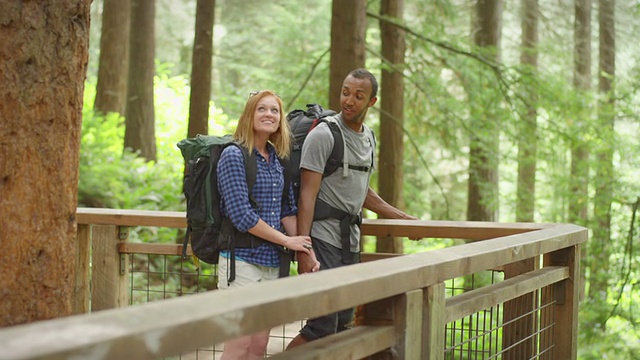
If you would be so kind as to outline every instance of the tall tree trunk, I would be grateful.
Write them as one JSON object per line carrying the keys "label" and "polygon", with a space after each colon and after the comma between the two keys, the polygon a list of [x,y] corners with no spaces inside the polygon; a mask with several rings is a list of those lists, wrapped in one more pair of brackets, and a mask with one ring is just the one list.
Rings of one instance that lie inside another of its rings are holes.
{"label": "tall tree trunk", "polygon": [[[595,224],[593,238],[590,243],[593,264],[597,264],[597,267],[591,267],[589,297],[606,305],[608,285],[611,248],[610,249],[611,237],[610,231],[611,225],[611,209],[613,193],[614,173],[613,158],[615,139],[614,123],[615,119],[615,102],[613,80],[615,76],[615,41],[614,0],[600,0],[598,17],[599,25],[599,90],[602,100],[599,105],[599,134],[601,138],[598,143],[597,152],[596,189],[594,203],[594,210]],[[601,331],[605,329],[607,315],[604,311],[597,318]]]}
{"label": "tall tree trunk", "polygon": [[[537,98],[536,87],[532,85],[526,85],[525,91],[527,100],[525,116],[520,124],[518,142],[518,171],[516,217],[516,221],[523,222],[533,222],[534,218],[535,202],[537,151]],[[522,22],[522,51],[520,59],[528,79],[525,84],[534,84],[538,65],[538,54],[537,50],[538,38],[538,15],[539,9],[538,0],[522,0],[521,6]]]}
{"label": "tall tree trunk", "polygon": [[2,5],[2,25],[0,29],[0,84],[0,118],[2,122],[0,129],[0,240],[0,326],[8,326],[70,315],[72,311],[72,299],[75,277],[75,251],[78,168],[84,86],[88,57],[90,13],[90,0],[44,0],[26,3],[18,0],[3,0]]}
{"label": "tall tree trunk", "polygon": [[[473,89],[470,93],[471,101],[471,118],[473,131],[470,142],[467,219],[471,221],[496,221],[498,217],[498,176],[499,154],[499,129],[498,106],[496,98],[487,99],[485,94],[475,97]],[[500,41],[502,21],[502,1],[486,0],[478,0],[476,6],[476,15],[474,23],[474,43],[485,51],[485,56],[499,64],[500,59]],[[487,82],[494,76],[485,69],[481,69],[480,82]],[[485,85],[491,87],[495,86]]]}
{"label": "tall tree trunk", "polygon": [[365,63],[366,8],[366,0],[333,0],[332,7],[331,36],[330,75],[330,79],[329,108],[339,112],[340,110],[340,97],[342,84],[344,79],[350,71],[359,68],[364,67]]}
{"label": "tall tree trunk", "polygon": [[[588,161],[589,153],[586,145],[583,140],[585,128],[584,124],[591,116],[588,104],[581,106],[576,106],[572,138],[571,143],[571,160],[570,193],[568,205],[568,221],[574,223],[586,226],[588,213],[588,186],[589,168]],[[573,84],[578,93],[585,94],[591,90],[591,0],[575,0],[574,6],[575,10],[574,31],[574,75]],[[588,254],[587,246],[581,246],[581,258],[583,265],[580,270],[581,283],[586,285],[586,269],[592,266]],[[580,299],[584,299],[585,291],[583,286],[580,290]]]}
{"label": "tall tree trunk", "polygon": [[[573,127],[575,131],[572,137],[571,152],[571,194],[569,204],[569,222],[586,225],[588,213],[588,187],[589,167],[588,163],[589,153],[584,140],[585,124],[591,116],[589,112],[590,106],[578,106],[583,109],[585,113],[576,113]],[[574,51],[574,85],[579,93],[585,93],[589,91],[591,86],[591,0],[575,0]]]}
{"label": "tall tree trunk", "polygon": [[156,154],[154,96],[154,75],[155,71],[154,60],[154,52],[155,42],[154,38],[155,28],[154,24],[155,18],[155,0],[131,0],[131,26],[129,72],[128,87],[127,94],[128,98],[126,110],[126,126],[124,140],[124,147],[135,151],[139,151],[140,155],[148,160],[156,160]]}
{"label": "tall tree trunk", "polygon": [[197,0],[195,32],[192,60],[190,102],[188,132],[188,137],[194,137],[198,134],[208,134],[209,107],[211,95],[211,78],[213,51],[213,31],[215,15],[215,0]]}
{"label": "tall tree trunk", "polygon": [[130,0],[104,0],[103,8],[98,77],[94,107],[95,110],[103,113],[116,112],[123,116],[125,113],[129,51],[130,7]]}
{"label": "tall tree trunk", "polygon": [[[405,32],[400,28],[386,21],[380,21],[382,53],[384,63],[382,67],[381,82],[381,103],[379,168],[378,183],[380,196],[393,205],[400,209],[404,208],[403,193],[403,164],[404,144],[403,139],[404,118],[403,114],[404,104],[404,81],[402,73],[404,67],[405,49]],[[389,236],[378,237],[376,251],[380,253],[403,253],[403,239]],[[381,15],[396,19],[403,20],[404,0],[382,0],[381,9]]]}
{"label": "tall tree trunk", "polygon": [[[537,95],[538,33],[538,23],[539,11],[538,0],[522,0],[520,12],[521,16],[522,42],[520,60],[523,71],[522,91],[524,92],[525,110],[522,120],[518,124],[518,169],[516,215],[516,221],[523,222],[534,222],[537,154]],[[539,306],[537,293],[527,293],[504,303],[503,310],[503,319],[504,327],[502,345],[505,350],[504,359],[532,358],[535,353],[537,339],[535,334],[537,314],[530,312]],[[540,268],[534,259],[527,259],[505,266],[504,271],[505,280],[522,274]]]}

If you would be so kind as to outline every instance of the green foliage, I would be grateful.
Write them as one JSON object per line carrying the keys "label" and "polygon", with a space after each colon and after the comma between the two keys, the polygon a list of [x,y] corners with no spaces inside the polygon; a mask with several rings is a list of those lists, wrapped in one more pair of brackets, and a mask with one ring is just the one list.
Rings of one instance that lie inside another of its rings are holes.
{"label": "green foliage", "polygon": [[[158,152],[158,162],[148,162],[127,150],[123,150],[124,136],[124,119],[116,113],[104,115],[94,113],[92,108],[95,86],[92,81],[87,81],[85,88],[85,108],[83,112],[83,122],[79,169],[78,206],[150,210],[184,211],[184,201],[182,193],[182,183],[184,168],[182,157],[176,145],[187,134],[188,104],[189,89],[184,78],[180,76],[171,77],[167,75],[171,70],[171,66],[159,64],[158,68],[160,72],[155,81],[156,115],[156,137]],[[141,227],[132,229],[129,236],[132,241],[175,242],[178,235],[174,229]],[[230,133],[235,125],[212,104],[210,119],[210,129],[215,132]]]}
{"label": "green foliage", "polygon": [[[129,151],[123,151],[124,121],[117,113],[111,113],[104,116],[93,112],[89,107],[83,111],[83,124],[80,157],[79,190],[79,206],[98,206],[117,208],[154,210],[175,210],[179,207],[182,172],[182,164],[165,153],[168,149],[165,145],[160,153],[158,163],[148,162]],[[162,136],[176,136],[169,132],[163,132],[162,126],[163,122],[159,122],[159,137],[161,143],[173,140]],[[89,95],[90,91],[85,91],[85,97]],[[163,155],[170,161],[162,160]],[[89,82],[86,87],[90,90]],[[88,100],[84,104],[91,104]]]}
{"label": "green foliage", "polygon": [[[216,40],[218,41],[214,61],[215,71],[225,80],[214,83],[213,97],[226,113],[238,116],[250,91],[264,89],[272,89],[282,97],[286,111],[304,107],[306,103],[313,102],[326,104],[328,100],[328,72],[329,56],[324,54],[329,48],[330,40],[326,35],[330,30],[331,3],[327,1],[311,0],[304,4],[282,1],[267,2],[252,0],[240,1],[223,1],[220,6],[223,10],[224,16],[220,17],[216,26]],[[304,80],[309,74],[313,74],[305,84]],[[314,68],[319,59],[320,63]]]}

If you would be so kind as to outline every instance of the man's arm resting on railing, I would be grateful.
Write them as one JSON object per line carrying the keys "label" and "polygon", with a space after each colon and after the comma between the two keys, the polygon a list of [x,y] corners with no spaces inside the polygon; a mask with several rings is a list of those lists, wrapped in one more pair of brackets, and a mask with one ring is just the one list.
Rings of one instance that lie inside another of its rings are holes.
{"label": "man's arm resting on railing", "polygon": [[[388,203],[383,199],[370,187],[369,188],[363,206],[364,208],[372,211],[377,214],[383,218],[388,219],[398,219],[413,220],[417,220],[419,219],[406,213]],[[409,238],[412,240],[419,240],[422,238]]]}

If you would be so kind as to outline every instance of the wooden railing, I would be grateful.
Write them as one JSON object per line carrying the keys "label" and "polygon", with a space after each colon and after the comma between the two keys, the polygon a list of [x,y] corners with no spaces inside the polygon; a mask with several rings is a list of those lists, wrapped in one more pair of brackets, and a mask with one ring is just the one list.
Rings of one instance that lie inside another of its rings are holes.
{"label": "wooden railing", "polygon": [[[139,245],[127,243],[127,226],[148,226],[181,228],[185,226],[184,213],[101,209],[78,209],[78,265],[75,309],[80,315],[13,327],[0,330],[0,359],[60,359],[64,358],[119,359],[152,359],[185,353],[193,349],[297,320],[321,315],[356,306],[363,306],[360,326],[273,356],[277,359],[360,359],[374,354],[378,358],[419,359],[445,359],[445,328],[448,323],[499,304],[503,306],[500,357],[504,359],[576,359],[580,245],[587,240],[587,229],[569,224],[495,223],[434,221],[363,220],[363,235],[466,239],[466,244],[423,253],[399,256],[302,276],[296,276],[229,291],[215,291],[127,307],[127,249]],[[445,297],[445,281],[492,269],[502,269],[506,280],[450,297]],[[150,246],[151,252],[180,254],[181,245],[157,245]]]}

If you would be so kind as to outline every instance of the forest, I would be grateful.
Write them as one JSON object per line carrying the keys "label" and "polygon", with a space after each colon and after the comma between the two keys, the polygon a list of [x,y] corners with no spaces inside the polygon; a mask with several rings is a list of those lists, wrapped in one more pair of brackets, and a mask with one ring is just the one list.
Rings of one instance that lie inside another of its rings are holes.
{"label": "forest", "polygon": [[[272,89],[281,96],[287,112],[313,102],[338,111],[339,84],[347,71],[363,66],[373,72],[380,82],[379,102],[369,111],[367,122],[374,130],[378,141],[377,167],[371,185],[385,200],[423,220],[572,223],[589,228],[589,241],[582,251],[581,272],[584,283],[580,314],[578,359],[640,359],[640,326],[636,317],[640,307],[638,235],[636,217],[640,199],[640,61],[640,47],[635,36],[640,28],[640,1],[634,0],[379,0],[197,0],[95,0],[91,1],[87,72],[84,84],[77,205],[81,207],[185,211],[182,183],[184,163],[176,143],[195,134],[224,134],[232,132],[250,91]],[[456,245],[456,239],[366,239],[365,251],[412,253]],[[131,230],[130,241],[176,242],[176,231],[144,228]]]}

